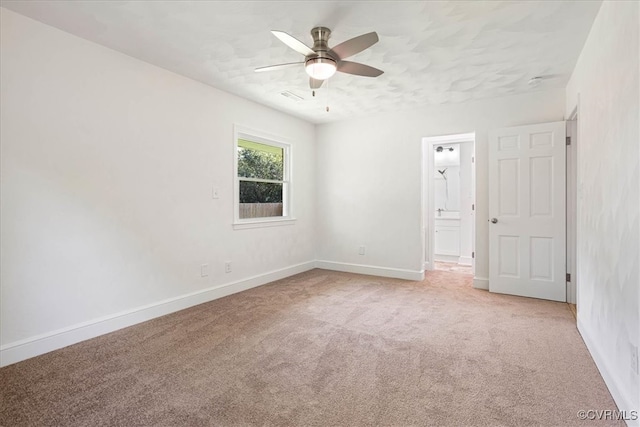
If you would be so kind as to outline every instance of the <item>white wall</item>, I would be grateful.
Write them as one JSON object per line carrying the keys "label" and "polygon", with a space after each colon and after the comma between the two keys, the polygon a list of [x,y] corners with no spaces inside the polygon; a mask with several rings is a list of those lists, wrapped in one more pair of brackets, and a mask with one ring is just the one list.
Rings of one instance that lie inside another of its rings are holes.
{"label": "white wall", "polygon": [[596,18],[567,89],[566,111],[568,115],[579,104],[578,121],[577,282],[577,300],[579,328],[620,409],[640,411],[640,377],[631,370],[631,345],[640,346],[639,264],[640,254],[640,132],[639,33],[640,15],[638,2],[604,2]]}
{"label": "white wall", "polygon": [[[1,360],[4,364],[189,305],[312,267],[315,256],[315,130],[313,125],[158,68],[2,9],[1,34],[1,193]],[[233,126],[234,122],[287,138],[293,143],[294,214],[298,219],[296,225],[234,231],[231,225],[233,218]],[[200,278],[200,264],[210,263],[211,275]],[[233,261],[233,273],[224,274],[224,261]],[[221,198],[212,200],[212,186],[218,186]]]}
{"label": "white wall", "polygon": [[[560,89],[467,103],[436,106],[414,110],[379,114],[364,118],[321,125],[317,127],[317,155],[318,259],[327,261],[324,266],[339,269],[349,269],[351,264],[387,268],[401,276],[418,275],[423,269],[422,235],[421,142],[423,137],[476,132],[477,209],[476,222],[476,278],[486,283],[488,275],[488,131],[495,128],[562,120],[564,111],[564,91]],[[357,254],[360,244],[368,247],[365,255]]]}

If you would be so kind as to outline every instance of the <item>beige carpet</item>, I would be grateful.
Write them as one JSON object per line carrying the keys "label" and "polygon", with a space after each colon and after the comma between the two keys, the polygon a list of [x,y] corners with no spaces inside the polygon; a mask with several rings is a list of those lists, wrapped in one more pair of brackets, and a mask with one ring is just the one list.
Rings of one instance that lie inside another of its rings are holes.
{"label": "beige carpet", "polygon": [[613,400],[577,332],[573,318],[566,304],[492,294],[471,288],[471,276],[442,271],[430,273],[424,282],[413,282],[315,270],[167,316],[0,369],[0,426],[41,425],[123,426],[146,425],[181,426],[299,425],[346,426],[378,425],[453,426],[511,426],[620,425],[624,423],[579,421],[577,410],[616,409]]}

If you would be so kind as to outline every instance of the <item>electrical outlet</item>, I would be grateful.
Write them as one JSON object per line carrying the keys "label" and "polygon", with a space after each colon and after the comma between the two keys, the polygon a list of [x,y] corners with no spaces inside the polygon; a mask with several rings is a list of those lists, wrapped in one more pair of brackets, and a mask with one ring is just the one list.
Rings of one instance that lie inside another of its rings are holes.
{"label": "electrical outlet", "polygon": [[226,262],[225,263],[225,273],[230,273],[232,270],[232,265],[230,261]]}
{"label": "electrical outlet", "polygon": [[638,350],[638,347],[632,344],[630,344],[631,360],[631,367],[633,372],[637,375],[639,374]]}
{"label": "electrical outlet", "polygon": [[201,267],[201,277],[205,277],[209,275],[209,264],[202,264]]}
{"label": "electrical outlet", "polygon": [[366,247],[364,246],[360,246],[359,249],[359,255],[365,255],[366,249]]}

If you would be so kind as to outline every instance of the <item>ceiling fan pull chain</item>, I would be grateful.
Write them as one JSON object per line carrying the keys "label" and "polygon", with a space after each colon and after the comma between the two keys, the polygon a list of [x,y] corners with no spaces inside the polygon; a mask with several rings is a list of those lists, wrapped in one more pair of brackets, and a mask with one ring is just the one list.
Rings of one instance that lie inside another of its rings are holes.
{"label": "ceiling fan pull chain", "polygon": [[327,99],[326,112],[329,112],[329,90],[330,86],[329,84],[329,80],[327,79],[326,83],[327,95]]}

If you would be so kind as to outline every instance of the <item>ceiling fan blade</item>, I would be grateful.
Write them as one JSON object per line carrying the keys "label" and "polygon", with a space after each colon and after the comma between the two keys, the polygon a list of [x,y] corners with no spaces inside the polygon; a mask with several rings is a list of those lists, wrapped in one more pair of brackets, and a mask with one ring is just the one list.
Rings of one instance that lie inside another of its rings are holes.
{"label": "ceiling fan blade", "polygon": [[368,48],[379,41],[378,36],[376,32],[371,32],[348,40],[333,47],[329,53],[334,55],[341,59],[347,58],[360,52]]}
{"label": "ceiling fan blade", "polygon": [[268,66],[256,68],[254,71],[257,72],[273,71],[291,67],[298,66],[302,64],[304,64],[304,62],[296,62],[292,63],[287,63]]}
{"label": "ceiling fan blade", "polygon": [[272,30],[272,34],[278,38],[289,47],[306,56],[311,55],[316,53],[310,48],[303,43],[287,33],[280,31]]}
{"label": "ceiling fan blade", "polygon": [[341,72],[360,76],[373,77],[377,77],[384,73],[383,71],[373,67],[364,64],[348,61],[340,61],[337,67],[337,71]]}
{"label": "ceiling fan blade", "polygon": [[310,88],[313,89],[318,89],[323,85],[324,81],[325,80],[320,80],[314,79],[310,77],[309,82]]}

